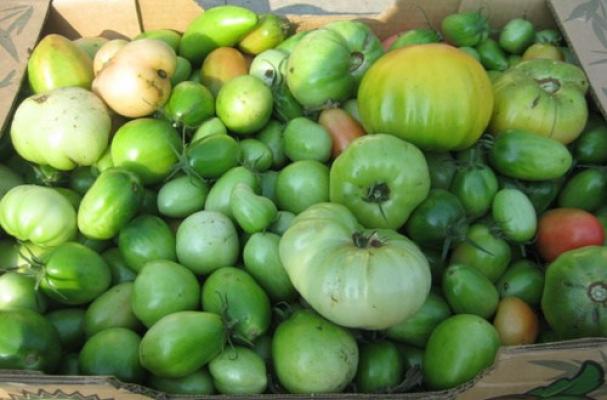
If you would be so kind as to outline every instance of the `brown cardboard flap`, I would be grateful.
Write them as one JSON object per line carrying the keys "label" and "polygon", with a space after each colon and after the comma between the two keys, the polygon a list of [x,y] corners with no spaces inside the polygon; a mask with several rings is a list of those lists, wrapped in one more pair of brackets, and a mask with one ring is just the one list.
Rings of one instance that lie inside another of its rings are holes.
{"label": "brown cardboard flap", "polygon": [[0,137],[6,128],[5,122],[11,112],[22,82],[26,69],[29,54],[37,41],[43,26],[49,7],[50,0],[1,0],[0,5],[0,127]]}
{"label": "brown cardboard flap", "polygon": [[607,2],[603,0],[550,0],[550,5],[555,18],[569,45],[574,52],[587,75],[591,85],[591,93],[603,116],[607,117]]}

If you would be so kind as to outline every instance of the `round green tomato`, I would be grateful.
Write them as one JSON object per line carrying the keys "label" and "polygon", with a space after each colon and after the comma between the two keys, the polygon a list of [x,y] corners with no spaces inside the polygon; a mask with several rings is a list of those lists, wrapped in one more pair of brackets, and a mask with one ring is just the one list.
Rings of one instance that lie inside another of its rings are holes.
{"label": "round green tomato", "polygon": [[292,316],[277,327],[272,340],[272,359],[275,371],[281,385],[291,393],[340,393],[353,380],[358,366],[359,356],[359,350],[352,334],[347,330],[326,320],[309,310],[296,311]]}
{"label": "round green tomato", "polygon": [[139,272],[147,262],[155,260],[165,260],[176,261],[176,243],[175,234],[166,222],[157,216],[147,215],[140,215],[131,221],[121,229],[118,239],[118,245],[121,253],[125,261],[130,268],[135,271]]}
{"label": "round green tomato", "polygon": [[607,195],[607,176],[603,169],[589,168],[573,175],[565,184],[561,190],[557,202],[558,206],[564,208],[576,208],[585,210],[590,212],[594,212],[605,203],[604,200]]}
{"label": "round green tomato", "polygon": [[481,164],[474,164],[458,170],[455,175],[450,189],[459,199],[469,217],[473,219],[480,217],[486,214],[491,207],[493,199],[498,190],[498,182],[495,174],[487,165]]}
{"label": "round green tomato", "polygon": [[182,146],[180,138],[176,131],[168,121],[146,118],[131,120],[120,127],[113,138],[111,145],[111,153],[114,166],[127,169],[137,174],[144,184],[160,183],[169,174],[176,163]]}
{"label": "round green tomato", "polygon": [[450,153],[446,152],[426,152],[424,153],[428,166],[432,189],[442,189],[447,190],[450,188],[452,181],[457,169],[455,161]]}
{"label": "round green tomato", "polygon": [[53,372],[58,365],[61,357],[61,343],[57,332],[52,324],[40,314],[27,309],[17,309],[0,311],[0,332],[2,332],[2,340],[0,340],[0,369],[38,370],[49,373]]}
{"label": "round green tomato", "polygon": [[225,84],[218,93],[216,105],[217,115],[230,131],[242,134],[250,134],[259,131],[269,120],[272,112],[273,102],[272,92],[260,79],[250,75],[243,75],[232,79]]}
{"label": "round green tomato", "polygon": [[355,379],[357,391],[364,393],[372,393],[383,392],[397,386],[402,380],[404,370],[403,361],[396,345],[389,341],[383,339],[383,341],[367,343],[360,346],[359,363]]}
{"label": "round green tomato", "polygon": [[237,165],[241,157],[241,149],[236,140],[230,136],[217,134],[202,138],[192,142],[188,147],[186,153],[188,167],[203,178],[219,178],[229,170]]}
{"label": "round green tomato", "polygon": [[486,17],[479,12],[468,12],[449,15],[443,19],[441,26],[442,31],[447,41],[457,46],[475,46],[487,38],[490,32],[490,28]]}
{"label": "round green tomato", "polygon": [[580,136],[576,140],[573,145],[573,154],[575,159],[580,163],[603,164],[607,161],[607,125],[602,118],[598,116],[590,115],[586,127]]}
{"label": "round green tomato", "polygon": [[113,376],[125,382],[136,383],[142,383],[145,372],[139,361],[139,350],[141,339],[139,335],[129,329],[121,328],[109,328],[98,333],[87,340],[80,353],[79,360],[79,366],[82,374],[91,375],[108,375]]}
{"label": "round green tomato", "polygon": [[516,18],[511,20],[503,27],[499,37],[499,45],[505,50],[513,54],[521,54],[534,42],[535,34],[535,30],[533,24],[528,20],[521,18]]}
{"label": "round green tomato", "polygon": [[205,312],[193,311],[182,311],[170,314],[161,319],[148,330],[142,340],[140,347],[140,361],[142,366],[155,375],[166,378],[177,378],[184,377],[200,369],[221,352],[225,341],[225,329],[220,315]]}
{"label": "round green tomato", "polygon": [[284,137],[284,130],[285,126],[281,123],[275,120],[271,120],[256,136],[257,139],[265,144],[270,150],[272,154],[272,168],[280,168],[285,164],[286,160]]}
{"label": "round green tomato", "polygon": [[85,310],[78,308],[67,308],[63,309],[59,309],[49,312],[46,316],[47,320],[54,326],[59,336],[63,352],[78,350],[81,346],[85,338],[84,326]]}
{"label": "round green tomato", "polygon": [[130,269],[126,263],[120,251],[116,246],[107,250],[101,254],[104,259],[110,268],[112,277],[112,285],[116,285],[123,282],[129,282],[134,280],[136,276],[136,272]]}
{"label": "round green tomato", "polygon": [[332,138],[323,126],[305,117],[298,117],[288,122],[283,133],[284,139],[284,151],[287,157],[292,161],[307,160],[313,160],[321,162],[327,162],[331,156],[332,144]]}
{"label": "round green tomato", "polygon": [[214,386],[219,393],[229,395],[248,395],[261,394],[266,390],[267,384],[266,366],[263,359],[252,350],[244,347],[236,346],[226,348],[221,354],[213,359],[209,364],[209,371],[213,379]]}
{"label": "round green tomato", "polygon": [[214,135],[219,134],[227,135],[227,130],[225,126],[221,120],[217,117],[213,117],[202,123],[195,132],[191,140],[191,144],[201,139]]}
{"label": "round green tomato", "polygon": [[126,328],[135,331],[140,330],[141,324],[132,310],[131,305],[134,288],[133,282],[124,282],[114,286],[98,297],[89,305],[84,315],[84,331],[87,337],[91,337],[99,332],[109,328]]}
{"label": "round green tomato", "polygon": [[204,181],[193,176],[182,175],[165,182],[158,192],[157,203],[159,213],[165,216],[173,218],[184,218],[193,213],[202,210],[209,190],[208,184]]}
{"label": "round green tomato", "polygon": [[56,246],[74,238],[76,233],[76,213],[74,208],[66,198],[51,188],[32,185],[22,185],[14,187],[0,199],[0,226],[9,234],[22,241],[28,241],[41,246]]}
{"label": "round green tomato", "polygon": [[279,173],[276,183],[276,194],[279,208],[297,214],[301,212],[314,204],[329,201],[329,168],[317,161],[309,160],[295,162],[284,167]]}
{"label": "round green tomato", "polygon": [[467,314],[462,314],[451,317],[439,324],[430,337],[424,354],[423,363],[424,382],[430,388],[435,390],[452,388],[471,379],[484,369],[490,366],[493,362],[500,346],[500,340],[497,330],[488,322],[480,317]]}
{"label": "round green tomato", "polygon": [[206,87],[199,83],[189,81],[185,81],[178,84],[172,89],[171,94],[167,102],[164,106],[165,115],[172,121],[180,125],[188,127],[198,127],[206,120],[215,115],[215,100],[211,92]]}
{"label": "round green tomato", "polygon": [[74,305],[85,304],[96,298],[110,286],[111,280],[111,272],[104,260],[98,253],[78,243],[72,242],[67,242],[55,248],[45,261],[43,278],[40,283],[40,287],[45,295],[63,304]]}
{"label": "round green tomato", "polygon": [[147,384],[151,387],[162,392],[172,394],[208,395],[216,394],[212,378],[207,368],[203,368],[192,373],[180,378],[163,378],[155,376],[150,376],[147,381]]}
{"label": "round green tomato", "polygon": [[[29,276],[12,271],[8,271],[0,275],[0,310],[5,310],[19,308],[25,308],[36,312],[43,313],[46,309],[47,303],[45,298],[40,292],[36,290],[36,282],[34,277]],[[0,264],[4,268],[10,267]]]}
{"label": "round green tomato", "polygon": [[477,315],[488,320],[495,313],[499,300],[499,295],[497,290],[491,281],[477,269],[466,265],[458,264],[452,264],[445,272],[442,281],[442,285],[443,293],[452,310],[457,314],[470,314]]}
{"label": "round green tomato", "polygon": [[165,316],[178,311],[196,310],[199,304],[200,286],[196,277],[190,270],[176,263],[166,260],[159,260],[146,263],[137,276],[134,282],[133,291],[130,303],[134,314],[148,328]]}
{"label": "round green tomato", "polygon": [[272,151],[266,144],[259,140],[255,139],[244,139],[239,142],[239,145],[241,153],[241,164],[256,172],[263,172],[269,169],[272,165]]}
{"label": "round green tomato", "polygon": [[544,273],[538,265],[526,260],[520,260],[509,267],[496,284],[498,290],[501,298],[510,297],[517,297],[521,299],[531,306],[539,306],[544,286]]}
{"label": "round green tomato", "polygon": [[70,188],[75,191],[81,195],[84,195],[92,185],[96,179],[98,174],[96,170],[90,167],[78,167],[70,172],[69,184]]}

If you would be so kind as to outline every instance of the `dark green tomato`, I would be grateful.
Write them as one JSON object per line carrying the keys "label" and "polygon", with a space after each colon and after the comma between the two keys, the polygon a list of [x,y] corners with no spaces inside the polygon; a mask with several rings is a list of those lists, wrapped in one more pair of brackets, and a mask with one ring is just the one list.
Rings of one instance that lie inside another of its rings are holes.
{"label": "dark green tomato", "polygon": [[418,28],[406,31],[399,35],[389,48],[389,50],[393,50],[398,48],[405,47],[413,45],[425,44],[430,43],[437,43],[441,41],[441,37],[438,32],[430,28]]}
{"label": "dark green tomato", "polygon": [[605,203],[605,199],[607,195],[607,173],[604,169],[590,168],[577,173],[568,180],[563,187],[559,195],[557,202],[558,206],[562,208],[576,208],[585,210],[590,212],[594,212]]}
{"label": "dark green tomato", "polygon": [[129,268],[120,251],[116,246],[107,250],[101,254],[104,259],[109,267],[111,272],[112,278],[112,285],[116,285],[120,283],[125,282],[133,281],[136,276],[136,272]]}
{"label": "dark green tomato", "polygon": [[0,163],[0,199],[11,189],[16,186],[20,185],[24,183],[22,177],[16,172],[10,168]]}
{"label": "dark green tomato", "polygon": [[268,228],[269,231],[278,235],[281,236],[291,225],[296,216],[295,214],[289,211],[285,211],[279,210],[277,213],[275,220]]}
{"label": "dark green tomato", "polygon": [[537,214],[541,214],[551,205],[558,195],[563,182],[563,179],[555,180],[551,180],[532,182],[513,179],[499,175],[498,177],[500,188],[509,188],[521,190],[524,194],[525,193],[535,208]]}
{"label": "dark green tomato", "polygon": [[79,366],[79,353],[66,353],[62,358],[56,371],[57,374],[62,375],[73,376],[81,374]]}
{"label": "dark green tomato", "polygon": [[267,146],[270,150],[272,154],[272,168],[280,168],[286,163],[286,159],[283,135],[284,125],[276,120],[270,120],[266,126],[256,135],[256,138]]}
{"label": "dark green tomato", "polygon": [[[286,80],[283,81],[273,86],[272,91],[274,102],[274,106],[273,113],[274,117],[283,122],[287,122],[295,118],[304,116],[305,111],[301,104],[294,97],[289,88]],[[284,64],[285,71],[282,75],[286,74],[286,61]]]}
{"label": "dark green tomato", "polygon": [[440,285],[444,271],[447,267],[446,262],[440,249],[422,248],[422,251],[426,257],[428,261],[430,268],[432,276],[432,283],[435,285]]}
{"label": "dark green tomato", "polygon": [[256,339],[254,345],[253,350],[267,363],[271,363],[272,353],[271,355],[272,337],[269,335],[262,335]]}
{"label": "dark green tomato", "polygon": [[138,272],[147,262],[155,260],[176,260],[176,243],[175,234],[166,222],[157,216],[147,215],[141,215],[129,222],[126,226],[122,228],[118,237],[118,246],[123,257],[128,266],[133,270]]}
{"label": "dark green tomato", "polygon": [[[45,296],[36,289],[36,278],[13,271],[8,271],[0,275],[0,310],[5,310],[21,308],[26,308],[36,312],[42,313],[46,310],[47,304]],[[0,268],[9,268],[12,266],[1,263]],[[0,252],[6,251],[4,248],[0,248]],[[17,259],[14,264],[18,264]],[[12,249],[6,249],[12,252]],[[18,257],[17,253],[14,257]]]}
{"label": "dark green tomato", "polygon": [[364,344],[360,346],[359,363],[355,379],[357,391],[363,393],[371,393],[384,392],[398,385],[402,380],[404,369],[403,361],[396,345],[391,342],[386,340]]}
{"label": "dark green tomato", "polygon": [[531,306],[538,306],[540,302],[544,286],[544,273],[539,266],[527,260],[521,260],[514,263],[509,267],[496,284],[498,290],[501,298],[510,297],[517,297],[524,301]]}
{"label": "dark green tomato", "polygon": [[233,219],[233,217],[230,205],[232,190],[239,184],[245,184],[252,188],[255,193],[259,192],[259,177],[254,172],[243,166],[239,166],[231,169],[220,177],[211,188],[205,202],[205,210],[210,211],[215,211],[220,212],[226,216]]}
{"label": "dark green tomato", "polygon": [[579,163],[604,164],[607,162],[607,124],[599,117],[593,120],[592,115],[585,129],[573,144],[573,153],[575,160]]}
{"label": "dark green tomato", "polygon": [[88,375],[108,375],[113,376],[125,382],[136,383],[142,383],[145,372],[139,361],[139,348],[141,341],[141,337],[129,329],[121,328],[109,328],[98,333],[89,339],[82,348],[79,358],[79,365],[82,373]]}
{"label": "dark green tomato", "polygon": [[547,29],[536,32],[534,39],[535,43],[549,44],[557,46],[561,44],[562,36],[558,30],[554,29]]}
{"label": "dark green tomato", "polygon": [[261,195],[271,200],[275,204],[277,203],[276,190],[276,184],[278,176],[278,172],[273,170],[269,170],[260,174]]}
{"label": "dark green tomato", "polygon": [[213,380],[213,384],[219,393],[229,395],[248,395],[261,394],[266,390],[267,384],[267,376],[266,365],[263,359],[251,349],[244,347],[234,346],[225,348],[222,353],[210,361],[208,368]]}
{"label": "dark green tomato", "polygon": [[256,172],[263,172],[267,170],[271,167],[273,162],[271,149],[261,141],[256,139],[244,139],[239,142],[241,157],[241,164]]}
{"label": "dark green tomato", "polygon": [[111,272],[104,260],[98,253],[78,243],[72,242],[67,242],[53,249],[46,261],[44,268],[44,274],[39,286],[45,295],[63,304],[75,305],[88,303],[106,290],[111,282]]}
{"label": "dark green tomato", "polygon": [[66,308],[52,311],[45,315],[47,319],[55,328],[59,336],[63,352],[64,351],[74,351],[78,350],[84,341],[85,337],[84,328],[84,322],[85,310],[78,308]]}
{"label": "dark green tomato", "polygon": [[276,191],[279,208],[297,214],[314,204],[325,202],[329,201],[329,168],[325,165],[317,161],[309,160],[298,161],[288,165],[279,172],[276,184]]}
{"label": "dark green tomato", "polygon": [[404,321],[388,329],[386,333],[389,338],[397,341],[419,347],[425,347],[427,341],[436,326],[451,315],[451,311],[446,301],[438,294],[430,292],[421,309],[412,316]]}
{"label": "dark green tomato", "polygon": [[192,65],[188,60],[181,56],[177,56],[176,63],[176,68],[174,73],[171,79],[171,85],[175,86],[180,83],[188,80],[192,73]]}
{"label": "dark green tomato", "polygon": [[487,38],[490,30],[487,18],[483,16],[478,12],[468,12],[449,15],[443,19],[441,26],[443,35],[447,41],[457,46],[475,46]]}
{"label": "dark green tomato", "polygon": [[157,192],[154,190],[148,188],[144,188],[143,196],[141,206],[139,212],[141,214],[145,214],[158,215],[159,213],[157,205]]}
{"label": "dark green tomato", "polygon": [[72,171],[71,171],[69,179],[69,187],[73,190],[82,195],[84,195],[93,184],[99,174],[91,167],[86,167],[78,167]]}
{"label": "dark green tomato", "polygon": [[481,164],[474,164],[458,170],[455,175],[451,187],[451,192],[458,197],[468,216],[474,219],[485,215],[490,208],[494,197],[498,190],[498,183],[497,178],[492,170],[487,165]]}
{"label": "dark green tomato", "polygon": [[172,89],[171,94],[167,102],[164,106],[165,115],[172,121],[177,124],[193,128],[200,126],[206,120],[215,115],[215,100],[211,92],[204,85],[194,82],[186,81],[178,84]]}
{"label": "dark green tomato", "polygon": [[147,379],[147,385],[157,390],[170,394],[209,395],[215,394],[215,390],[212,378],[207,368],[206,367],[180,378],[163,378],[152,375]]}
{"label": "dark green tomato", "polygon": [[447,240],[457,240],[464,237],[468,228],[468,224],[466,218],[465,210],[459,199],[454,194],[442,189],[433,189],[426,199],[414,210],[406,224],[406,231],[408,236],[417,243],[424,246],[436,247],[440,249]]}
{"label": "dark green tomato", "polygon": [[191,139],[191,144],[201,139],[214,135],[227,135],[227,129],[224,123],[217,117],[213,117],[202,123],[195,132]]}
{"label": "dark green tomato", "polygon": [[479,54],[481,62],[486,69],[497,71],[503,71],[507,69],[509,65],[506,55],[497,42],[491,38],[487,38],[475,47]]}
{"label": "dark green tomato", "polygon": [[499,295],[496,288],[490,280],[477,269],[461,264],[452,264],[445,272],[442,282],[443,293],[451,308],[457,314],[470,314],[477,315],[485,319],[489,319],[496,311],[499,300]]}
{"label": "dark green tomato", "polygon": [[467,239],[456,246],[451,256],[450,263],[457,263],[476,268],[492,282],[496,282],[506,269],[510,262],[511,256],[511,251],[510,247],[506,241],[495,236],[486,224],[475,224],[470,227],[467,235]]}
{"label": "dark green tomato", "polygon": [[196,277],[192,271],[174,262],[166,260],[158,260],[146,263],[135,279],[130,303],[134,314],[148,328],[165,316],[180,311],[195,310],[198,308],[200,293],[200,286]]}
{"label": "dark green tomato", "polygon": [[71,204],[73,208],[77,210],[79,208],[81,200],[82,200],[82,196],[76,192],[74,190],[60,187],[54,187],[53,189],[64,197]]}
{"label": "dark green tomato", "polygon": [[188,165],[191,169],[203,178],[218,178],[226,172],[237,165],[241,156],[241,150],[236,140],[230,136],[226,135],[212,135],[196,141],[187,147],[186,154]]}
{"label": "dark green tomato", "polygon": [[516,18],[509,21],[503,28],[499,37],[499,45],[506,51],[513,54],[521,54],[534,42],[535,34],[535,30],[533,24],[528,20],[521,18]]}
{"label": "dark green tomato", "polygon": [[208,184],[204,181],[194,176],[182,175],[172,179],[164,184],[158,192],[157,203],[159,213],[164,216],[174,218],[183,218],[195,212],[203,209],[206,197],[210,189]]}
{"label": "dark green tomato", "polygon": [[271,315],[270,302],[266,293],[247,272],[241,269],[230,267],[225,267],[217,270],[210,275],[204,283],[202,290],[202,306],[203,310],[220,314],[224,313],[228,321],[234,322],[234,337],[250,343],[269,329]]}
{"label": "dark green tomato", "polygon": [[405,370],[408,370],[412,368],[422,368],[423,361],[424,355],[424,350],[413,346],[404,345],[399,343],[397,346],[401,356],[402,357]]}
{"label": "dark green tomato", "polygon": [[443,189],[448,190],[450,187],[457,168],[454,160],[450,153],[446,152],[442,153],[432,152],[425,152],[424,154],[428,165],[430,176],[432,189]]}
{"label": "dark green tomato", "polygon": [[61,344],[59,336],[53,325],[41,315],[28,309],[16,309],[0,311],[0,348],[0,369],[16,369],[37,370],[49,373],[55,370],[61,358]]}
{"label": "dark green tomato", "polygon": [[132,282],[125,282],[112,287],[107,291],[95,299],[88,307],[84,315],[84,331],[87,337],[90,337],[105,329],[121,327],[137,331],[141,328],[141,324],[133,312],[131,306],[134,286]]}

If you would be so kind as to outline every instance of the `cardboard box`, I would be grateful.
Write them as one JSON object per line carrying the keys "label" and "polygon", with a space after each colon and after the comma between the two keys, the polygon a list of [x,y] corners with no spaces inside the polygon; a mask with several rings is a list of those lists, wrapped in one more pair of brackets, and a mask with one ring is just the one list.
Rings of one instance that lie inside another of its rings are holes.
{"label": "cardboard box", "polygon": [[[437,28],[445,16],[458,11],[483,9],[489,16],[492,27],[499,27],[512,18],[524,15],[540,28],[558,25],[563,31],[589,77],[597,107],[604,113],[607,108],[607,76],[604,72],[607,61],[607,3],[603,0],[429,0],[418,2],[411,0],[345,0],[333,1],[311,0],[235,1],[199,0],[204,5],[240,4],[261,12],[271,11],[288,16],[300,30],[307,30],[337,19],[357,19],[369,23],[381,38],[408,28],[431,25]],[[101,35],[110,38],[124,36],[131,37],[145,29],[170,28],[182,31],[203,10],[191,0],[54,0],[51,5],[50,0],[0,0],[0,126],[6,129],[24,77],[28,56],[41,33],[56,32],[71,38]],[[476,379],[450,391],[400,394],[364,395],[360,394],[314,395],[316,399],[374,398],[389,399],[529,399],[560,398],[554,388],[577,387],[575,395],[566,399],[607,399],[607,387],[604,383],[604,370],[607,366],[607,339],[589,338],[579,340],[537,345],[501,348],[494,365],[479,375]],[[113,399],[136,400],[192,397],[168,396],[138,385],[126,384],[110,377],[56,376],[32,372],[0,370],[0,399]],[[308,396],[263,395],[248,398],[308,398]]]}

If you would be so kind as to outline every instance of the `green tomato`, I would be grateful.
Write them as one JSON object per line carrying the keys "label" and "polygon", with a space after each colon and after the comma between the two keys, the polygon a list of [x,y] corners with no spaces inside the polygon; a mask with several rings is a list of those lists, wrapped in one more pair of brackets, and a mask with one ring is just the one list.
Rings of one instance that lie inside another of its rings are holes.
{"label": "green tomato", "polygon": [[517,297],[521,299],[533,307],[539,306],[544,286],[544,272],[538,265],[526,260],[521,260],[514,263],[509,267],[496,284],[498,290],[501,298],[510,297]]}
{"label": "green tomato", "polygon": [[251,395],[264,393],[267,386],[266,366],[263,359],[252,350],[244,347],[237,346],[226,348],[221,354],[213,359],[209,364],[209,371],[213,379],[213,384],[219,393],[227,395]]}
{"label": "green tomato", "polygon": [[78,167],[71,171],[69,179],[69,183],[70,189],[75,191],[81,195],[84,195],[93,184],[96,179],[98,175],[97,171],[93,168],[89,167]]}
{"label": "green tomato", "polygon": [[439,33],[433,29],[429,28],[418,28],[416,29],[412,29],[399,34],[397,38],[392,43],[389,50],[393,50],[398,48],[421,44],[436,43],[442,41]]}
{"label": "green tomato", "polygon": [[455,175],[450,190],[458,197],[468,216],[472,219],[480,217],[486,214],[491,207],[493,199],[498,190],[498,181],[496,175],[487,165],[481,164],[474,164],[458,170]]}
{"label": "green tomato", "polygon": [[288,56],[286,52],[276,49],[268,49],[256,55],[250,64],[249,73],[263,81],[268,87],[272,88],[285,78],[282,72],[281,64],[284,63]]}
{"label": "green tomato", "polygon": [[[310,306],[330,321],[346,327],[369,329],[384,329],[399,323],[419,310],[423,304],[430,290],[431,276],[427,260],[416,245],[404,236],[390,229],[363,229],[354,216],[346,207],[333,203],[323,203],[312,206],[298,216],[282,237],[279,246],[280,258],[293,285]],[[351,290],[355,287],[361,290]]]}
{"label": "green tomato", "polygon": [[0,201],[0,226],[9,234],[22,241],[30,241],[34,244],[42,246],[55,246],[73,239],[76,233],[76,213],[73,207],[67,199],[53,189],[34,185],[19,185],[8,191]]}
{"label": "green tomato", "polygon": [[463,264],[452,264],[445,272],[442,281],[442,287],[444,296],[455,314],[468,314],[477,315],[485,319],[488,319],[495,314],[499,300],[499,295],[497,289],[490,280],[477,269]]}
{"label": "green tomato", "polygon": [[604,164],[607,160],[607,125],[602,117],[592,114],[590,114],[585,129],[573,144],[573,153],[574,157],[579,163]]}
{"label": "green tomato", "polygon": [[498,71],[505,71],[509,66],[507,56],[497,42],[491,38],[487,38],[477,45],[476,49],[479,54],[481,63],[487,70]]}
{"label": "green tomato", "polygon": [[130,269],[126,263],[120,251],[116,246],[107,250],[101,254],[104,259],[108,265],[111,271],[112,279],[112,285],[116,285],[123,282],[129,282],[134,281],[136,276],[136,272]]}
{"label": "green tomato", "polygon": [[492,216],[497,225],[506,238],[516,243],[523,243],[529,241],[535,236],[537,229],[537,217],[535,209],[528,197],[522,191],[515,189],[501,189],[494,197],[492,205]]}
{"label": "green tomato", "polygon": [[181,141],[177,132],[168,121],[146,118],[131,120],[120,127],[113,138],[111,145],[111,153],[114,166],[121,167],[136,173],[144,184],[152,184],[160,182],[169,175],[178,160],[178,156],[181,151]]}
{"label": "green tomato", "polygon": [[360,346],[359,363],[355,379],[357,391],[364,393],[375,393],[384,392],[397,386],[402,380],[404,372],[403,361],[396,345],[391,342],[386,340],[381,340],[383,341],[367,343]]}
{"label": "green tomato", "polygon": [[484,369],[490,366],[493,362],[500,346],[500,340],[497,330],[488,322],[478,316],[464,314],[451,317],[441,323],[433,332],[427,344],[423,360],[424,383],[430,388],[435,390],[452,388],[471,379]]}
{"label": "green tomato", "polygon": [[201,177],[206,178],[218,178],[237,165],[241,157],[241,149],[236,140],[230,136],[226,135],[212,135],[194,141],[187,147],[186,154],[188,167]]}
{"label": "green tomato", "polygon": [[246,271],[232,267],[223,267],[213,272],[203,284],[201,297],[203,310],[219,314],[224,313],[227,320],[234,323],[234,337],[247,343],[253,342],[258,337],[266,333],[270,326],[271,312],[269,298],[264,291]]}
{"label": "green tomato", "polygon": [[81,374],[79,366],[79,353],[66,353],[62,358],[56,371],[57,375],[62,375],[73,376]]}
{"label": "green tomato", "polygon": [[220,212],[228,217],[233,218],[230,205],[232,191],[237,184],[241,183],[250,186],[254,192],[259,192],[259,178],[255,173],[243,166],[239,166],[231,169],[219,178],[211,188],[205,202],[205,210],[210,211],[215,211]]}
{"label": "green tomato", "polygon": [[171,78],[171,82],[172,86],[175,86],[182,82],[188,81],[192,73],[192,66],[190,62],[185,58],[177,55],[176,62],[176,66],[174,74]]}
{"label": "green tomato", "polygon": [[283,52],[288,55],[291,53],[294,48],[310,31],[301,31],[292,35],[286,39],[276,47],[276,49]]}
{"label": "green tomato", "polygon": [[522,54],[534,41],[535,35],[536,33],[533,24],[528,20],[521,18],[516,18],[511,20],[503,27],[499,37],[499,45],[505,50],[513,54]]}
{"label": "green tomato", "polygon": [[[34,277],[29,276],[12,271],[8,271],[0,275],[0,310],[6,310],[24,308],[43,314],[47,306],[47,302],[44,296],[36,288],[36,281]],[[0,264],[2,268],[10,268],[8,265]],[[0,249],[1,252],[5,249]]]}
{"label": "green tomato", "polygon": [[280,168],[286,163],[286,159],[284,139],[284,125],[276,120],[270,120],[268,124],[256,135],[256,138],[267,146],[270,150],[272,154],[272,168]]}
{"label": "green tomato", "polygon": [[135,279],[130,303],[134,314],[148,328],[165,316],[178,311],[197,310],[200,292],[200,286],[196,277],[190,270],[174,262],[166,260],[158,260],[146,263]]}
{"label": "green tomato", "polygon": [[134,288],[133,282],[124,282],[114,286],[98,297],[88,306],[84,315],[83,329],[88,338],[106,329],[113,328],[126,328],[137,332],[141,328],[141,324],[132,310],[131,304]]}
{"label": "green tomato", "polygon": [[195,142],[206,137],[218,134],[227,135],[227,129],[221,120],[217,117],[213,117],[204,122],[198,127],[193,136],[191,140],[191,144]]}
{"label": "green tomato", "polygon": [[221,213],[212,211],[200,211],[187,217],[179,226],[176,237],[176,249],[177,257],[180,263],[191,270],[196,274],[207,274],[219,268],[232,265],[236,262],[239,255],[239,242],[236,230],[230,219]]}
{"label": "green tomato", "polygon": [[269,170],[260,174],[261,195],[271,200],[275,204],[277,203],[276,188],[276,184],[278,176],[278,172],[273,170]]}
{"label": "green tomato", "polygon": [[70,350],[79,350],[85,338],[84,325],[85,310],[78,308],[66,308],[64,309],[58,309],[50,312],[45,316],[50,323],[55,327],[60,339],[62,349],[65,353]]}
{"label": "green tomato", "polygon": [[40,282],[40,287],[44,294],[50,298],[63,304],[74,305],[85,304],[96,298],[111,286],[111,272],[104,260],[98,253],[78,243],[68,242],[54,248],[45,261],[43,277]]}
{"label": "green tomato", "polygon": [[277,327],[272,340],[272,359],[275,372],[281,385],[291,393],[340,393],[353,380],[358,366],[359,356],[359,350],[352,334],[347,330],[326,320],[309,310],[296,311],[292,316]]}
{"label": "green tomato", "polygon": [[585,210],[590,212],[594,212],[604,204],[604,200],[607,195],[607,176],[603,169],[590,168],[576,173],[565,183],[558,197],[557,203],[559,207],[566,208],[576,208]]}
{"label": "green tomato", "polygon": [[277,211],[276,207],[272,201],[265,197],[255,194],[249,186],[243,183],[239,183],[233,188],[230,200],[230,206],[232,214],[240,227],[246,232],[250,234],[265,230],[275,218]]}
{"label": "green tomato", "polygon": [[301,212],[314,204],[329,201],[329,168],[325,165],[313,160],[305,160],[301,161],[297,161],[284,167],[279,173],[276,183],[276,195],[279,208],[297,214]]}
{"label": "green tomato", "polygon": [[432,189],[442,189],[447,190],[450,188],[452,181],[457,169],[455,160],[449,152],[425,152],[424,154],[428,167],[430,176],[431,186]]}
{"label": "green tomato", "polygon": [[263,172],[267,170],[271,167],[273,162],[272,157],[272,151],[266,144],[259,140],[255,139],[244,139],[239,142],[239,145],[241,153],[241,164],[256,172]]}
{"label": "green tomato", "polygon": [[301,117],[290,120],[286,126],[283,134],[284,138],[284,151],[287,157],[292,161],[307,160],[313,160],[325,163],[330,159],[333,141],[330,135],[323,126],[305,117]]}
{"label": "green tomato", "polygon": [[118,247],[127,265],[134,271],[139,272],[146,263],[156,260],[163,260],[176,261],[176,243],[175,234],[164,220],[158,217],[150,215],[140,215],[128,223],[122,228],[118,237]]}
{"label": "green tomato", "polygon": [[207,368],[203,368],[192,373],[180,378],[163,378],[152,375],[148,378],[147,383],[150,387],[165,393],[174,394],[207,395],[215,394],[215,390],[212,378]]}
{"label": "green tomato", "polygon": [[204,181],[193,176],[182,175],[165,182],[158,192],[157,203],[159,213],[166,217],[177,218],[184,218],[195,212],[202,210],[209,190],[208,184]]}
{"label": "green tomato", "polygon": [[467,12],[463,13],[452,14],[444,18],[441,26],[443,35],[447,41],[457,46],[475,46],[487,38],[490,32],[490,28],[486,17],[479,12]]}
{"label": "green tomato", "polygon": [[176,124],[188,127],[198,127],[206,120],[215,115],[215,100],[211,92],[206,87],[199,83],[189,81],[185,81],[178,84],[172,89],[171,94],[167,102],[164,106],[165,115]]}
{"label": "green tomato", "polygon": [[179,378],[184,377],[200,369],[221,352],[225,341],[225,329],[220,316],[212,313],[196,311],[181,311],[167,315],[161,319],[146,332],[141,342],[139,357],[142,366],[156,376],[167,378]]}
{"label": "green tomato", "polygon": [[125,382],[136,383],[142,383],[145,372],[139,361],[139,349],[141,341],[141,337],[131,330],[123,328],[110,328],[100,332],[93,336],[86,342],[81,351],[79,358],[79,366],[82,373],[88,375],[108,375],[113,376]]}
{"label": "green tomato", "polygon": [[11,189],[24,183],[23,178],[18,174],[10,168],[0,163],[0,199]]}
{"label": "green tomato", "polygon": [[295,214],[289,211],[284,211],[278,210],[275,220],[268,228],[269,231],[276,234],[280,236],[283,235],[293,222],[296,216]]}

